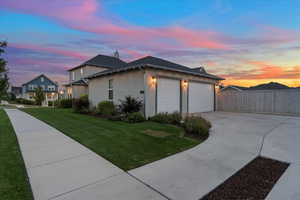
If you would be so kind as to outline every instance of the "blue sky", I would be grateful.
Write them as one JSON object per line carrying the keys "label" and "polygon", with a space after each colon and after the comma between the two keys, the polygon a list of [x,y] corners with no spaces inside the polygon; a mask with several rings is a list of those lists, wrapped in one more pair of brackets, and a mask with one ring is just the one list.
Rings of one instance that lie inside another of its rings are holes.
{"label": "blue sky", "polygon": [[85,60],[98,54],[104,54],[111,55],[114,50],[118,48],[122,59],[129,61],[147,55],[157,56],[192,67],[203,66],[210,72],[226,78],[225,84],[253,85],[258,83],[270,81],[278,81],[292,86],[300,85],[300,60],[299,56],[300,46],[300,1],[292,0],[254,0],[250,1],[232,0],[220,0],[204,1],[200,0],[180,1],[111,0],[107,1],[91,0],[69,0],[65,1],[55,0],[49,1],[43,0],[0,0],[0,26],[5,28],[0,28],[0,39],[9,42],[5,57],[8,61],[10,69],[10,77],[13,84],[18,85],[39,74],[44,73],[62,83],[67,81],[67,74],[66,69],[76,66]]}

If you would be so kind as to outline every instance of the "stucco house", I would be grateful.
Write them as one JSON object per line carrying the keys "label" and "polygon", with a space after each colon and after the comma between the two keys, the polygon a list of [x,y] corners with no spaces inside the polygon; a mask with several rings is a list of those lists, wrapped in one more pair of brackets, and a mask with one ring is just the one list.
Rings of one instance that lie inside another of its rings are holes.
{"label": "stucco house", "polygon": [[[190,113],[209,112],[215,110],[216,97],[215,92],[215,86],[223,79],[217,76],[207,73],[203,67],[195,68],[191,68],[159,58],[149,56],[127,63],[117,57],[99,55],[77,67],[73,68],[69,70],[71,80],[75,79],[69,86],[73,92],[78,92],[72,96],[80,96],[79,91],[77,83],[84,88],[85,93],[88,94],[91,105],[93,108],[100,102],[106,100],[112,101],[117,105],[120,99],[124,99],[126,96],[130,95],[143,101],[144,105],[143,111],[146,117],[152,116],[160,112],[171,112],[178,111],[183,114]],[[84,77],[84,73],[89,74]],[[81,76],[81,79],[76,78]]]}
{"label": "stucco house", "polygon": [[35,90],[35,89],[39,87],[42,88],[42,89],[45,94],[45,100],[43,103],[43,105],[48,105],[49,100],[50,101],[54,101],[58,99],[58,84],[53,81],[43,74],[42,74],[27,82],[23,84],[22,85],[22,98],[30,100],[34,100]]}

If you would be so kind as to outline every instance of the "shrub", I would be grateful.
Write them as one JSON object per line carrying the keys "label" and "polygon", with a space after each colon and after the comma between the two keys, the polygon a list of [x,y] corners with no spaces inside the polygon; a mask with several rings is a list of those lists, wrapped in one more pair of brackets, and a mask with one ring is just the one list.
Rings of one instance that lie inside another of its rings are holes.
{"label": "shrub", "polygon": [[61,99],[60,101],[59,99],[58,106],[60,108],[72,108],[72,99]]}
{"label": "shrub", "polygon": [[209,135],[209,130],[211,127],[211,123],[205,119],[201,117],[189,116],[190,117],[186,117],[184,123],[184,128],[187,133],[197,135],[204,139],[206,139]]}
{"label": "shrub", "polygon": [[59,101],[57,100],[53,101],[48,101],[48,106],[50,107],[54,106],[57,107],[59,103]]}
{"label": "shrub", "polygon": [[97,107],[97,113],[107,117],[110,116],[114,115],[116,113],[116,109],[114,103],[110,101],[103,101],[99,103]]}
{"label": "shrub", "polygon": [[181,114],[178,112],[174,112],[170,114],[166,112],[161,112],[163,113],[159,113],[150,118],[150,120],[155,122],[162,123],[172,124],[179,125],[181,124],[182,118]]}
{"label": "shrub", "polygon": [[31,105],[35,105],[35,102],[33,101],[21,98],[17,98],[19,99],[16,99],[16,102],[19,104]]}
{"label": "shrub", "polygon": [[126,114],[128,113],[139,112],[143,104],[142,101],[139,100],[130,96],[126,96],[125,99],[126,100],[120,100],[121,104],[120,103],[119,108],[122,113],[126,113]]}
{"label": "shrub", "polygon": [[88,97],[89,96],[85,95],[83,96],[82,96],[78,99],[74,99],[73,102],[73,108],[75,112],[81,113],[85,113],[89,112],[89,102]]}
{"label": "shrub", "polygon": [[167,112],[162,112],[160,113],[159,113],[149,118],[150,120],[155,122],[162,123],[170,123],[170,119]]}
{"label": "shrub", "polygon": [[177,112],[174,112],[168,115],[169,116],[169,120],[171,124],[180,125],[182,120],[182,116],[181,113],[176,111]]}
{"label": "shrub", "polygon": [[136,123],[145,121],[145,117],[141,114],[143,113],[137,112],[132,112],[134,113],[129,113],[127,117],[127,121],[131,123]]}

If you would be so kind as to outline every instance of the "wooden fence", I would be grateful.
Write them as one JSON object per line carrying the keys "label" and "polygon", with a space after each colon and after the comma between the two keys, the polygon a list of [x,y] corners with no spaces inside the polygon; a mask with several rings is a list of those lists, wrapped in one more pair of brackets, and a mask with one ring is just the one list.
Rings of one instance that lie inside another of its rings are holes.
{"label": "wooden fence", "polygon": [[270,90],[250,90],[238,91],[230,89],[231,90],[227,90],[218,92],[217,97],[217,110],[222,111],[240,112],[261,113],[285,113],[300,114],[300,89],[292,89]]}

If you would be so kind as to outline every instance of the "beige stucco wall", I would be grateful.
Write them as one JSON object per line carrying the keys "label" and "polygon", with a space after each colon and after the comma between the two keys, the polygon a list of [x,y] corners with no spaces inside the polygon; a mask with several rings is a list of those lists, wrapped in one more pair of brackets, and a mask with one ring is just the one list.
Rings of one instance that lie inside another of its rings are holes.
{"label": "beige stucco wall", "polygon": [[[156,87],[154,83],[153,85],[152,78],[153,76],[157,78],[157,82],[158,82],[160,77],[167,78],[171,78],[181,80],[187,80],[188,82],[193,81],[203,82],[206,83],[215,84],[218,82],[216,81],[211,79],[198,77],[199,76],[188,75],[181,73],[165,71],[152,69],[146,69],[145,74],[145,99],[146,97],[145,111],[146,117],[152,116],[156,114]],[[182,114],[186,114],[188,110],[188,83],[186,88],[181,83],[181,108]]]}
{"label": "beige stucco wall", "polygon": [[141,94],[140,91],[144,91],[144,70],[134,70],[136,71],[131,71],[124,73],[115,74],[107,76],[96,78],[89,80],[89,88],[88,86],[89,99],[91,106],[94,107],[100,102],[108,99],[108,94],[109,80],[113,78],[113,93],[114,97],[113,100],[115,104],[119,104],[119,100],[124,98],[129,95],[144,101],[144,94]]}
{"label": "beige stucco wall", "polygon": [[[104,71],[105,70],[109,68],[102,67],[88,66],[84,66],[82,67],[78,68],[71,71],[69,71],[69,80],[70,82],[79,80],[90,75],[94,74],[98,72]],[[72,75],[73,71],[75,74],[75,78],[76,79],[72,80]],[[83,74],[81,74],[81,68],[83,69]]]}

